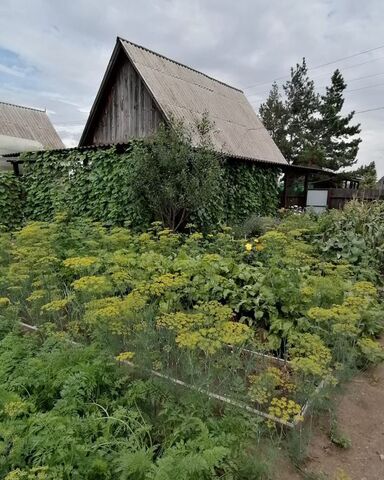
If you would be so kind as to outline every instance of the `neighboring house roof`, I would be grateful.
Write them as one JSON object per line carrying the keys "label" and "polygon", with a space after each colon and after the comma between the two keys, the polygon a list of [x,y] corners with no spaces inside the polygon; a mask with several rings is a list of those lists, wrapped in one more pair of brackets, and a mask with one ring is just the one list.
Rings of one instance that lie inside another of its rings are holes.
{"label": "neighboring house roof", "polygon": [[123,50],[142,79],[162,113],[167,120],[171,118],[181,119],[188,125],[194,124],[206,111],[210,120],[214,122],[212,140],[216,149],[235,157],[278,164],[287,165],[286,161],[253,109],[242,91],[195,70],[145,48],[123,39],[117,38],[116,46],[80,141],[79,146],[85,146],[87,134],[95,119],[98,103],[108,87],[108,73],[113,69],[118,50]]}
{"label": "neighboring house roof", "polygon": [[384,186],[384,176],[382,177],[377,181],[376,185],[379,186]]}
{"label": "neighboring house roof", "polygon": [[64,145],[49,119],[46,111],[28,107],[21,106],[3,102],[0,102],[0,155],[3,154],[24,151],[47,149],[63,148]]}

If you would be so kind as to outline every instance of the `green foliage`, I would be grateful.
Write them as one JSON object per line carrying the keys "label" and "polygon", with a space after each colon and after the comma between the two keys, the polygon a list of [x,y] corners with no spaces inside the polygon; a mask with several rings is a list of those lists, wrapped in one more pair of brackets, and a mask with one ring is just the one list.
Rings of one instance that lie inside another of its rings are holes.
{"label": "green foliage", "polygon": [[337,446],[341,448],[346,449],[350,448],[352,445],[350,438],[347,437],[344,433],[340,431],[338,424],[335,418],[334,419],[332,415],[329,434],[329,437],[332,443]]}
{"label": "green foliage", "polygon": [[324,166],[336,171],[343,167],[347,167],[353,165],[356,161],[360,143],[362,139],[356,136],[361,132],[360,124],[350,125],[354,115],[354,111],[344,116],[341,114],[344,104],[344,91],[347,86],[340,71],[336,69],[331,78],[331,85],[326,88],[326,93],[322,96],[319,110],[321,115],[320,128],[321,143],[324,153]]}
{"label": "green foliage", "polygon": [[351,265],[357,276],[376,281],[382,271],[384,264],[384,206],[383,202],[362,202],[354,201],[348,203],[343,211],[333,210],[319,219],[319,234],[316,240],[318,247],[325,259],[343,261]]}
{"label": "green foliage", "polygon": [[[239,224],[251,214],[270,215],[276,212],[278,202],[277,171],[264,169],[250,163],[220,162],[219,155],[214,152],[209,141],[210,125],[204,118],[193,133],[176,123],[173,129],[161,128],[152,139],[132,141],[126,152],[118,153],[115,149],[73,150],[66,152],[36,152],[25,156],[23,183],[26,193],[25,217],[31,220],[49,220],[58,212],[65,210],[75,217],[85,216],[108,225],[129,225],[138,230],[146,228],[154,221],[161,221],[165,226],[176,230],[191,222],[203,230],[213,229],[224,223]],[[198,148],[191,148],[192,137],[198,139]]]}
{"label": "green foliage", "polygon": [[[0,340],[0,379],[2,387],[0,391],[0,474],[2,478],[13,479],[106,479],[169,479],[180,478],[188,480],[220,478],[218,472],[229,473],[238,465],[228,458],[240,447],[222,423],[219,434],[207,425],[214,425],[206,403],[196,428],[184,422],[188,412],[187,405],[179,417],[168,429],[169,438],[175,438],[173,442],[163,440],[163,411],[178,411],[180,406],[175,399],[150,381],[138,382],[130,375],[126,376],[107,354],[94,346],[80,348],[70,343],[66,337],[52,332],[45,337],[34,335],[22,336],[18,333],[9,333]],[[175,440],[181,434],[189,436],[186,440]],[[156,400],[158,414],[154,413]]]}
{"label": "green foliage", "polygon": [[341,113],[344,103],[344,91],[347,86],[339,70],[333,73],[330,86],[326,88],[326,93],[320,97],[315,88],[314,82],[310,79],[305,59],[291,70],[291,77],[283,86],[285,97],[281,97],[277,84],[274,83],[266,102],[261,104],[259,112],[263,122],[284,155],[290,163],[297,164],[315,165],[328,168],[336,171],[343,167],[349,167],[355,163],[361,139],[357,136],[360,132],[360,124],[351,125],[354,115],[354,111],[345,116]]}
{"label": "green foliage", "polygon": [[296,468],[300,468],[304,464],[308,457],[308,449],[311,436],[310,427],[306,426],[303,428],[290,431],[287,437],[287,449],[289,457],[291,461]]}
{"label": "green foliage", "polygon": [[239,225],[236,229],[236,235],[239,237],[248,237],[259,236],[276,227],[278,223],[277,219],[273,217],[265,217],[254,214],[245,220],[243,224]]}
{"label": "green foliage", "polygon": [[[49,222],[32,222],[17,232],[0,234],[0,474],[1,478],[112,479],[161,479],[270,478],[270,470],[264,450],[257,447],[262,433],[269,428],[280,434],[275,424],[212,401],[199,388],[226,396],[275,416],[282,422],[302,421],[301,406],[310,398],[315,406],[318,387],[323,380],[328,384],[324,398],[349,370],[382,360],[384,351],[375,338],[383,331],[383,304],[376,283],[382,270],[383,233],[380,228],[383,205],[351,203],[343,212],[331,212],[320,216],[288,214],[267,228],[257,238],[236,239],[228,226],[215,233],[175,233],[155,222],[144,234],[121,227],[111,228],[81,217],[76,219],[62,212]],[[297,466],[305,459],[306,431],[288,438],[289,454]],[[342,236],[358,236],[367,252],[356,255],[340,240]],[[39,326],[39,333],[21,335],[18,325],[20,320]],[[287,358],[290,362],[273,362],[251,350]],[[164,375],[189,383],[190,390],[165,380]],[[278,442],[279,435],[269,435]]]}
{"label": "green foliage", "polygon": [[257,164],[243,163],[232,161],[225,164],[225,181],[223,190],[225,196],[224,209],[222,217],[227,224],[234,225],[238,225],[244,222],[252,213],[261,216],[270,216],[276,213],[278,205],[278,187],[277,180],[278,172],[274,169],[262,169]]}
{"label": "green foliage", "polygon": [[0,228],[13,229],[20,227],[24,217],[24,207],[22,186],[17,178],[13,175],[9,173],[0,172]]}
{"label": "green foliage", "polygon": [[318,139],[317,125],[318,127],[317,114],[319,107],[319,100],[318,95],[315,91],[314,82],[309,78],[305,58],[302,63],[291,69],[291,77],[284,86],[284,90],[286,98],[285,106],[286,112],[285,116],[287,124],[286,129],[286,135],[289,139],[289,150],[286,157],[291,163],[296,164],[308,163],[319,164],[319,158],[311,158],[315,155],[319,157],[323,154],[317,145]]}
{"label": "green foliage", "polygon": [[164,226],[173,230],[178,230],[191,220],[191,214],[199,224],[206,228],[212,221],[210,209],[214,200],[219,199],[223,173],[218,155],[214,151],[209,138],[212,127],[206,116],[196,125],[194,130],[189,130],[181,123],[174,122],[172,128],[161,126],[155,136],[149,141],[144,141],[143,148],[134,149],[132,155],[135,194],[147,207],[152,218],[156,220],[161,220]]}
{"label": "green foliage", "polygon": [[[274,478],[271,474],[272,467],[271,465],[270,458],[267,460],[264,455],[257,451],[255,455],[250,454],[250,455],[246,452],[242,452],[236,460],[236,464],[234,466],[234,478],[241,480],[268,480]],[[267,453],[271,455],[271,451]]]}
{"label": "green foliage", "polygon": [[290,143],[287,139],[286,128],[287,130],[287,115],[288,113],[276,82],[273,82],[269,95],[265,102],[260,105],[259,113],[265,127],[280,150],[285,158],[289,158],[290,152]]}
{"label": "green foliage", "polygon": [[118,153],[115,148],[89,150],[83,151],[77,150],[54,152],[40,152],[28,154],[25,158],[23,182],[27,198],[25,215],[27,219],[36,220],[52,219],[56,212],[67,210],[75,217],[87,216],[97,221],[112,225],[122,225],[126,223],[133,223],[138,229],[150,221],[148,212],[135,194],[133,183],[134,179],[131,173],[133,169],[132,162],[133,152],[144,148],[141,142],[133,142],[130,148],[124,153]]}
{"label": "green foliage", "polygon": [[377,175],[376,166],[374,161],[373,161],[366,165],[363,165],[352,171],[347,173],[350,173],[360,180],[360,188],[364,189],[365,188],[372,188],[372,189],[376,188],[377,179]]}

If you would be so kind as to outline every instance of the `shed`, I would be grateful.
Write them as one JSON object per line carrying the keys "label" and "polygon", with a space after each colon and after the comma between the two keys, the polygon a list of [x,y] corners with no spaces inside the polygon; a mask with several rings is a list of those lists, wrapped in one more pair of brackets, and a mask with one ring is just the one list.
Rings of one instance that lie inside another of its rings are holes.
{"label": "shed", "polygon": [[0,169],[5,168],[9,165],[1,156],[26,151],[32,151],[59,148],[64,148],[64,145],[52,124],[45,110],[22,106],[4,102],[0,102]]}
{"label": "shed", "polygon": [[266,130],[242,91],[226,84],[192,68],[138,45],[118,37],[109,63],[79,143],[80,147],[91,145],[125,143],[132,138],[150,136],[161,122],[169,122],[171,118],[182,120],[187,125],[193,125],[205,112],[214,123],[212,138],[215,149],[231,157],[281,166],[288,164]]}

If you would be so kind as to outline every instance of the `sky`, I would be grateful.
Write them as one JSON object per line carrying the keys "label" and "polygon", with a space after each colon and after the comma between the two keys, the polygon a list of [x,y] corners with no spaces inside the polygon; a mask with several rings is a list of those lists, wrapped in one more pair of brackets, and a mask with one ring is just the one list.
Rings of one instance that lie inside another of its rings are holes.
{"label": "sky", "polygon": [[67,146],[76,146],[80,136],[118,36],[137,43],[244,90],[255,109],[266,99],[273,80],[284,83],[289,75],[290,68],[305,57],[312,77],[319,92],[323,93],[334,70],[339,67],[348,85],[345,96],[345,113],[356,110],[355,121],[361,123],[363,141],[358,156],[358,166],[375,160],[379,176],[384,175],[384,108],[368,112],[363,111],[384,107],[384,3],[380,0],[241,0],[75,0],[0,0],[0,101],[47,109],[49,117]]}

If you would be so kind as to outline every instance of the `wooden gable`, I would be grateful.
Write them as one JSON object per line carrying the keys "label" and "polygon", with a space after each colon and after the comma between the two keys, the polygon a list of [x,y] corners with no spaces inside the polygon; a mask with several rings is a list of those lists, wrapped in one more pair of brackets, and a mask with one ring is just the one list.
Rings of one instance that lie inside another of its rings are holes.
{"label": "wooden gable", "polygon": [[207,113],[214,126],[211,136],[212,145],[215,150],[231,157],[278,165],[287,165],[287,162],[270,136],[242,91],[226,84],[194,69],[133,43],[118,37],[114,50],[79,143],[80,147],[105,144],[127,143],[130,139],[151,135],[157,128],[161,121],[168,123],[174,119],[183,121],[192,130],[191,143],[197,146],[199,141],[198,135],[193,135],[194,125]]}
{"label": "wooden gable", "polygon": [[125,53],[118,49],[116,53],[116,58],[101,85],[97,101],[94,106],[90,128],[84,132],[81,142],[82,145],[93,145],[115,143],[125,143],[134,138],[150,136],[164,119],[148,89]]}

